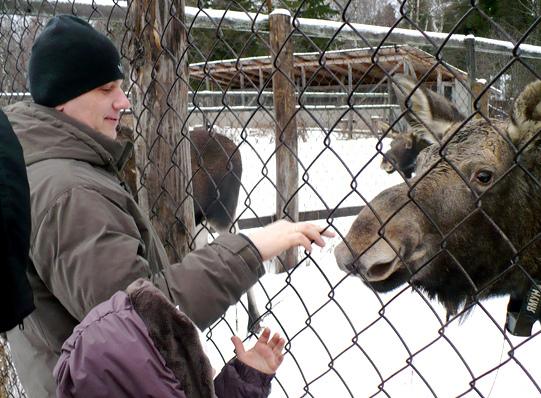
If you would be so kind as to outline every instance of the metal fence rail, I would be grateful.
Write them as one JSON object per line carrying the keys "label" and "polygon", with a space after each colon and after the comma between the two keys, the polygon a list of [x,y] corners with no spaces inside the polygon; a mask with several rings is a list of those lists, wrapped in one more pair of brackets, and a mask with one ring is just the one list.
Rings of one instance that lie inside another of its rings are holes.
{"label": "metal fence rail", "polygon": [[[231,220],[232,229],[248,231],[278,219],[315,220],[339,234],[322,253],[289,252],[265,268],[289,271],[265,276],[254,286],[263,323],[287,337],[286,358],[273,383],[272,397],[534,397],[541,396],[540,329],[536,319],[530,337],[511,336],[504,323],[521,312],[515,309],[520,284],[539,289],[540,226],[530,221],[536,219],[540,174],[534,162],[524,164],[524,159],[538,142],[539,120],[529,121],[535,130],[526,144],[513,147],[507,166],[488,164],[473,174],[468,167],[487,152],[456,149],[466,132],[487,129],[487,137],[496,130],[507,144],[513,140],[505,133],[514,101],[528,83],[539,79],[541,63],[541,6],[533,0],[518,25],[510,23],[509,15],[494,14],[483,2],[431,1],[314,0],[274,2],[227,1],[185,2],[179,0],[90,2],[33,0],[0,0],[0,106],[29,99],[26,70],[32,44],[50,16],[65,13],[78,15],[109,36],[119,48],[127,78],[124,86],[133,108],[122,116],[123,138],[133,141],[137,151],[124,176],[161,236],[173,262],[193,248],[201,230],[195,227],[194,213],[205,209],[194,188],[196,175],[209,172],[194,136],[194,127],[202,126],[233,141],[244,163],[239,202]],[[228,339],[233,333],[251,339],[244,297],[204,333],[213,366],[220,367],[234,355]],[[4,338],[0,340],[0,397],[24,397]],[[398,245],[395,231],[417,220],[432,232],[419,238],[433,251],[420,254],[422,265],[406,255],[414,238]],[[437,113],[433,105],[449,100],[462,118],[446,132],[437,131],[450,120],[449,109]],[[437,299],[436,288],[468,291],[458,303]],[[394,256],[375,265],[372,276],[363,269],[367,257],[378,257],[386,250]],[[500,271],[487,281],[476,265],[488,262]],[[509,280],[519,281],[498,298],[486,297]],[[380,13],[370,21],[358,16],[373,7]],[[397,199],[390,205],[377,195],[385,190]],[[440,17],[447,32],[428,31]],[[428,147],[406,163],[404,152]],[[490,260],[471,261],[467,254],[481,252]],[[446,194],[425,194],[426,186],[435,186]],[[478,148],[497,147],[489,139],[477,142]],[[529,201],[518,194],[525,185],[531,188]],[[512,225],[521,225],[531,233],[524,238]],[[480,242],[489,247],[494,240],[502,245],[483,252]],[[211,221],[205,221],[202,227],[215,236]],[[487,157],[492,159],[505,150],[498,147]],[[522,112],[535,118],[535,105]],[[468,34],[468,30],[481,31],[484,36]],[[222,148],[229,161],[235,155]],[[506,205],[492,211],[498,200]],[[361,232],[346,235],[352,226]],[[453,203],[456,192],[465,194]],[[507,308],[510,291],[514,303]],[[196,152],[200,162],[190,162]],[[384,172],[403,167],[402,172]]]}

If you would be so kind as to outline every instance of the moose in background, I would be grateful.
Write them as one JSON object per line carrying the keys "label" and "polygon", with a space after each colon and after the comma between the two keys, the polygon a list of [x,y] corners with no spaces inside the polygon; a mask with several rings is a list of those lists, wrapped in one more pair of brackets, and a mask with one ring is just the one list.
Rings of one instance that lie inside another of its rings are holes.
{"label": "moose in background", "polygon": [[[190,133],[190,143],[194,212],[195,224],[200,225],[206,220],[214,229],[220,233],[228,232],[236,220],[236,212],[242,177],[242,159],[237,145],[230,139],[224,135],[203,127],[196,127]],[[131,158],[123,170],[123,176],[133,193],[137,194],[137,180],[135,159]],[[118,129],[119,140],[133,141],[133,130],[123,124]]]}
{"label": "moose in background", "polygon": [[[461,122],[466,118],[455,106],[444,97],[430,90],[420,86],[412,79],[404,75],[395,75],[392,79],[392,87],[402,110],[409,125],[407,130],[401,133],[392,128],[388,123],[379,122],[379,129],[385,137],[392,139],[389,150],[384,155],[380,167],[388,173],[392,173],[397,170],[406,178],[411,178],[416,166],[416,160],[419,153],[429,145],[441,142],[445,133],[445,124],[451,122]],[[429,127],[424,124],[422,120],[429,120],[436,121]],[[407,99],[411,92],[411,99]]]}
{"label": "moose in background", "polygon": [[390,149],[383,154],[383,158],[380,167],[390,174],[397,171],[406,178],[411,178],[415,170],[417,156],[422,150],[433,143],[420,136],[415,130],[410,128],[405,132],[401,133],[394,130],[386,123],[380,121],[380,130],[386,137],[391,139]]}
{"label": "moose in background", "polygon": [[[195,127],[190,133],[190,140],[193,198],[195,224],[199,227],[196,233],[196,248],[208,242],[208,226],[203,225],[206,223],[219,233],[229,232],[234,226],[242,175],[242,158],[237,145],[228,137],[215,131],[211,128]],[[247,294],[248,302],[248,328],[257,332],[260,328],[259,321],[261,317],[256,302],[253,290],[249,290]],[[137,194],[137,177],[135,160],[132,156],[123,170],[123,177],[133,193]],[[133,142],[133,129],[123,125],[118,128],[118,140],[128,140]]]}
{"label": "moose in background", "polygon": [[437,135],[441,142],[425,148],[417,158],[416,175],[413,179],[383,191],[361,210],[344,239],[335,249],[336,262],[342,270],[358,276],[376,291],[385,293],[407,282],[443,304],[449,317],[458,314],[463,315],[479,300],[495,296],[510,295],[510,304],[523,302],[530,289],[538,287],[541,276],[541,80],[527,86],[514,103],[513,117],[506,121],[470,119],[455,120],[452,104],[432,100],[432,94],[413,83],[401,79],[405,94],[411,89],[411,111],[427,130],[423,133]]}

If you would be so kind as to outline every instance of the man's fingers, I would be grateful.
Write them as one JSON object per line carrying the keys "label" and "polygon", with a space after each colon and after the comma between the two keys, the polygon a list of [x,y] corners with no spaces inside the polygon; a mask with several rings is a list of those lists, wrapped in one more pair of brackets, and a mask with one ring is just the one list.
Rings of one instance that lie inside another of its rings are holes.
{"label": "man's fingers", "polygon": [[[321,247],[325,247],[325,242],[323,237],[331,238],[335,236],[335,233],[327,229],[321,227],[314,224],[308,223],[297,223],[294,228],[295,232],[299,232],[311,241],[313,241],[317,245]],[[299,243],[305,247],[307,251],[311,252],[311,249],[308,249],[304,243]]]}
{"label": "man's fingers", "polygon": [[241,340],[238,336],[233,336],[232,335],[231,340],[234,346],[235,350],[237,356],[244,354],[245,350],[243,344]]}
{"label": "man's fingers", "polygon": [[296,230],[301,231],[304,233],[315,234],[331,238],[335,236],[336,234],[331,230],[330,230],[328,226],[324,227],[312,223],[304,222],[300,222],[294,225],[296,225]]}
{"label": "man's fingers", "polygon": [[311,244],[311,240],[307,238],[307,236],[301,233],[300,233],[295,237],[297,245],[303,246],[304,248],[307,252],[311,252],[312,249]]}
{"label": "man's fingers", "polygon": [[317,245],[321,247],[325,246],[325,242],[322,237],[320,233],[319,229],[317,229],[313,228],[309,230],[308,237]]}
{"label": "man's fingers", "polygon": [[329,229],[325,229],[320,231],[321,235],[325,237],[332,238],[336,236],[336,233]]}

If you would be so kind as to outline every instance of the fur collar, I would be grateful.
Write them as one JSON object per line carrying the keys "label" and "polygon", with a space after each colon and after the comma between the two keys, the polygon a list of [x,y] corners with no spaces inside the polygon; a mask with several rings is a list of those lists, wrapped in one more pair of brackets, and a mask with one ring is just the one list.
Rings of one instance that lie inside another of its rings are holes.
{"label": "fur collar", "polygon": [[189,398],[208,398],[215,397],[211,365],[202,348],[197,329],[191,320],[183,313],[175,308],[171,302],[149,281],[143,279],[139,279],[127,287],[126,291],[136,311],[143,320],[148,329],[151,338],[168,366],[179,380],[184,391]]}

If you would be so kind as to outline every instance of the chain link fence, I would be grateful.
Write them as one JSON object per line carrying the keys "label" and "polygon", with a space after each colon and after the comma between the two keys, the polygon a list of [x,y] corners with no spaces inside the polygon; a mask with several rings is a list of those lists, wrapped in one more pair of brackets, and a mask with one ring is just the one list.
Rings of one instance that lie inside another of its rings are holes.
{"label": "chain link fence", "polygon": [[[262,322],[287,338],[285,361],[273,382],[272,397],[511,397],[541,397],[540,328],[536,322],[530,337],[512,337],[505,328],[508,297],[486,299],[485,290],[510,274],[501,273],[483,289],[477,286],[464,305],[452,314],[431,293],[414,282],[417,271],[383,294],[357,269],[340,270],[332,251],[345,238],[353,263],[384,241],[406,265],[403,250],[392,245],[390,227],[401,211],[385,212],[371,205],[381,191],[405,182],[408,198],[436,166],[408,181],[399,171],[388,175],[379,165],[388,159],[392,132],[403,138],[410,131],[426,130],[422,112],[411,103],[419,90],[430,90],[451,101],[465,118],[495,125],[509,120],[513,102],[527,84],[537,79],[541,56],[539,28],[541,6],[536,0],[517,4],[517,21],[481,1],[371,1],[367,0],[243,1],[92,1],[0,0],[0,106],[29,99],[26,70],[33,40],[51,16],[65,13],[80,16],[108,35],[120,49],[132,108],[121,117],[126,132],[122,137],[133,141],[137,151],[125,177],[159,232],[173,262],[180,258],[207,232],[211,237],[226,229],[246,232],[276,219],[313,220],[338,232],[323,251],[289,253],[264,266],[270,271],[291,270],[263,277],[253,289]],[[234,355],[229,338],[233,333],[252,340],[247,297],[202,334],[212,363],[218,369]],[[362,207],[370,207],[379,223],[374,241],[360,253],[347,233]],[[10,359],[8,343],[1,339],[2,396],[25,397]],[[539,259],[538,226],[532,226],[532,236],[507,259],[513,268],[524,251]],[[241,154],[243,169],[231,182],[207,166],[218,162],[231,174],[234,154]],[[455,258],[462,273],[475,280],[459,262],[464,256],[446,248],[453,231],[441,234],[434,245]],[[460,174],[461,166],[445,151],[449,143],[439,136],[436,145],[441,161]],[[210,176],[215,196],[198,194],[199,177]],[[539,267],[523,268],[523,278],[539,284]],[[223,201],[237,184],[240,191],[233,207]],[[212,132],[201,145],[195,138],[199,127]],[[414,87],[397,84],[397,76],[408,76]],[[535,205],[524,202],[532,219],[538,218]],[[539,189],[535,171],[530,173],[529,184]],[[462,189],[477,192],[465,176]],[[483,211],[479,199],[472,214]],[[206,221],[198,228],[198,210]],[[467,122],[459,124],[457,135],[466,128]],[[480,232],[479,240],[495,239]],[[231,147],[219,137],[223,136],[235,144]],[[217,148],[219,155],[210,155],[210,147]],[[423,203],[414,201],[423,213]],[[470,249],[464,242],[461,253]]]}

